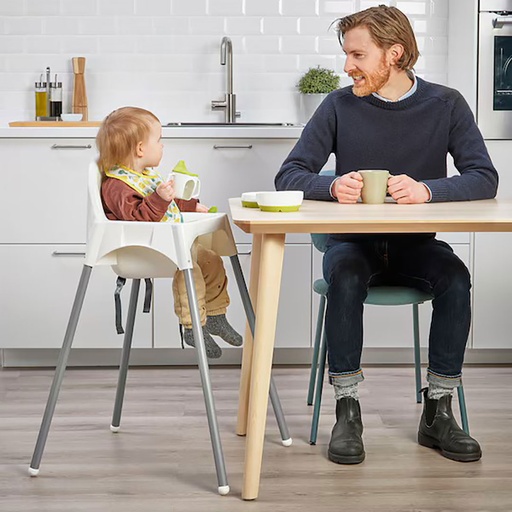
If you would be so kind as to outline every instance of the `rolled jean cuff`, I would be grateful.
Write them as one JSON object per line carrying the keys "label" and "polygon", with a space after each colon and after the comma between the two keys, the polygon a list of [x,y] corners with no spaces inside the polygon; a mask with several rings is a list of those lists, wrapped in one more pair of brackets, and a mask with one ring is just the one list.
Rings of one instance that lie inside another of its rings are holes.
{"label": "rolled jean cuff", "polygon": [[432,371],[431,369],[427,369],[427,382],[436,386],[446,389],[454,389],[462,384],[461,373],[457,375],[453,376],[444,375],[437,372]]}
{"label": "rolled jean cuff", "polygon": [[359,370],[349,372],[345,372],[337,373],[329,371],[329,380],[330,384],[334,384],[334,380],[339,385],[344,386],[348,386],[356,384],[364,380],[362,369],[357,369]]}

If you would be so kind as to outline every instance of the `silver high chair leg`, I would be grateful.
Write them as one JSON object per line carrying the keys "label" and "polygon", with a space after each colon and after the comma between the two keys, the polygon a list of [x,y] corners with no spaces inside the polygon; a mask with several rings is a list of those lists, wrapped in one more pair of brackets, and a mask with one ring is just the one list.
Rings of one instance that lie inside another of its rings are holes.
{"label": "silver high chair leg", "polygon": [[39,472],[39,468],[58,397],[72,344],[86,292],[92,269],[90,266],[84,265],[79,282],[63,342],[47,402],[35,447],[28,473],[32,476],[37,476]]}
{"label": "silver high chair leg", "polygon": [[197,298],[192,269],[183,270],[188,298],[192,322],[192,328],[196,349],[207,415],[218,481],[218,490],[219,494],[224,495],[228,494],[229,488],[218,425],[209,373],[209,371],[203,334],[197,302]]}
{"label": "silver high chair leg", "polygon": [[[254,311],[240,263],[238,255],[230,256],[231,262],[246,315],[249,326],[254,338],[255,324],[255,316]],[[280,432],[283,446],[289,446],[293,443],[290,435],[280,401],[277,389],[273,378],[271,375],[269,394],[276,419]]]}
{"label": "silver high chair leg", "polygon": [[132,343],[137,304],[140,286],[140,279],[133,279],[131,289],[129,305],[121,359],[118,378],[113,416],[110,428],[112,432],[117,433],[120,429],[120,423],[123,403],[129,362],[131,347]]}

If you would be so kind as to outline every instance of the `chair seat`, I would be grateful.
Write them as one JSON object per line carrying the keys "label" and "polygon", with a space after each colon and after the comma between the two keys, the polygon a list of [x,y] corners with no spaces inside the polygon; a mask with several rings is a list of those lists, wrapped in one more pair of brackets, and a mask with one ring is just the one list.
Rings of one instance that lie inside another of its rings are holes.
{"label": "chair seat", "polygon": [[[384,305],[393,306],[419,304],[432,300],[433,296],[430,294],[414,288],[401,286],[376,286],[369,289],[365,304],[372,305]],[[319,279],[314,282],[313,288],[315,292],[326,297],[328,289],[328,283],[323,279]]]}

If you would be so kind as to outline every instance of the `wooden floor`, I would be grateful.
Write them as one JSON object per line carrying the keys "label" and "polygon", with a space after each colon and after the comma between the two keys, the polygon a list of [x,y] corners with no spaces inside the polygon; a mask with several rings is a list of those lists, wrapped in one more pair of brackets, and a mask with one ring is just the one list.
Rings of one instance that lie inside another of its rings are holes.
{"label": "wooden floor", "polygon": [[5,512],[115,512],[248,511],[252,512],[309,511],[504,511],[512,511],[512,368],[466,368],[465,386],[471,432],[481,443],[484,456],[480,462],[464,464],[444,459],[437,452],[418,446],[415,439],[422,406],[415,404],[413,368],[366,368],[366,380],[360,387],[367,457],[364,463],[356,466],[335,465],[326,459],[326,447],[334,419],[332,389],[326,384],[318,446],[308,445],[311,408],[306,405],[308,368],[279,368],[274,373],[294,443],[289,449],[282,446],[275,420],[269,415],[259,499],[253,502],[241,501],[244,439],[233,434],[236,417],[239,369],[214,368],[211,372],[231,491],[225,498],[216,494],[216,479],[198,373],[196,369],[132,369],[129,373],[121,433],[111,434],[109,427],[117,376],[116,369],[70,369],[66,374],[38,478],[29,478],[27,471],[53,373],[49,370],[0,370],[0,511]]}

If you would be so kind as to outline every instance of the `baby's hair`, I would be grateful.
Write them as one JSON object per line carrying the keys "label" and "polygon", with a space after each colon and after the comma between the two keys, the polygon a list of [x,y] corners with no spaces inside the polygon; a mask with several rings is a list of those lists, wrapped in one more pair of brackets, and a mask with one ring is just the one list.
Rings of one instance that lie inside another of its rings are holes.
{"label": "baby's hair", "polygon": [[100,171],[104,173],[116,165],[123,165],[130,166],[134,158],[137,144],[147,138],[154,122],[160,123],[159,119],[150,111],[136,107],[122,107],[109,114],[103,121],[100,127],[96,138],[96,142],[99,153],[98,164]]}

